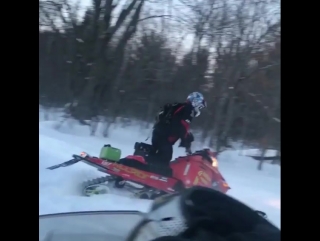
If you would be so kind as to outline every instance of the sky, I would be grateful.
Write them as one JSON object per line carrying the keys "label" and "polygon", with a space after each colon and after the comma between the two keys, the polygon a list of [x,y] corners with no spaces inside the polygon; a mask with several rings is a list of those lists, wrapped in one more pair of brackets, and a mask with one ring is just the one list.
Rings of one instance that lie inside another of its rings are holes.
{"label": "sky", "polygon": [[[178,46],[182,47],[181,51],[184,52],[192,47],[194,40],[194,35],[189,31],[185,31],[188,29],[181,29],[185,27],[183,26],[188,26],[192,28],[191,23],[182,25],[177,23],[174,19],[173,22],[176,26],[172,29],[166,28],[168,29],[164,30],[170,32],[171,37],[173,37],[170,43],[169,43],[174,50]],[[190,11],[188,14],[188,9],[182,5],[179,0],[172,0],[172,3],[176,5],[175,10],[169,9],[171,5],[163,4],[161,5],[153,3],[147,2],[147,10],[148,8],[147,15],[167,15],[171,14],[176,16],[180,16],[189,22],[191,18],[187,18],[191,13]],[[80,9],[79,18],[83,18],[82,17],[86,9],[86,8],[92,5],[92,0],[70,0],[73,4],[80,3]],[[120,5],[115,11],[115,15],[120,13],[121,6],[131,1],[123,0],[119,0]],[[147,20],[143,22],[150,25],[152,29],[154,23],[156,23],[154,18],[152,21]],[[113,21],[116,21],[117,17],[113,17]],[[171,21],[168,17],[166,21]],[[167,3],[169,1],[164,0],[162,0]],[[155,26],[155,28],[159,28],[159,26]],[[259,28],[259,30],[262,30],[264,28]],[[158,18],[158,22],[161,20]],[[181,42],[182,37],[183,41]]]}
{"label": "sky", "polygon": [[[79,2],[81,7],[80,10],[80,15],[84,16],[83,15],[87,7],[90,7],[92,4],[92,0],[71,0],[74,4],[78,2]],[[187,49],[191,48],[193,41],[193,35],[189,34],[187,35],[186,35],[184,40],[182,44],[183,49]],[[163,6],[160,6],[159,10],[157,12],[157,10],[154,6],[156,5],[151,3],[152,5],[152,9],[156,14],[154,15],[163,15],[163,13],[156,13],[160,11],[161,11]],[[121,9],[122,8],[117,8],[115,12],[117,12],[118,15]],[[120,3],[125,3],[128,2],[124,0],[120,0]],[[176,0],[171,0],[174,2],[179,2]],[[183,33],[181,32],[180,32],[179,36]],[[166,16],[169,13],[165,13]],[[181,9],[178,10],[181,11]],[[149,11],[148,13],[150,13]]]}

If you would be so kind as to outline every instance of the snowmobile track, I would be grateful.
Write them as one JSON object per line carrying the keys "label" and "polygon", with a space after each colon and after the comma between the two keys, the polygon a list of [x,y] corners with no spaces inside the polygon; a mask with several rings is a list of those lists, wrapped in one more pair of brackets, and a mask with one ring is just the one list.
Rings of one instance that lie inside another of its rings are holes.
{"label": "snowmobile track", "polygon": [[109,181],[110,179],[110,177],[108,176],[104,176],[106,177],[101,177],[89,180],[86,181],[82,183],[82,187],[85,188],[91,185],[95,185],[104,183]]}
{"label": "snowmobile track", "polygon": [[[88,180],[82,183],[82,194],[85,196],[91,196],[90,192],[93,192],[94,195],[105,194],[109,193],[110,192],[109,188],[113,189],[123,189],[132,195],[133,198],[144,199],[151,199],[151,200],[164,194],[156,190],[150,189],[151,188],[141,187],[141,188],[134,186],[127,181],[123,184],[121,188],[116,188],[120,186],[118,185],[120,184],[116,185],[117,181],[115,177],[109,176],[105,176],[103,177],[96,178],[94,179]],[[101,191],[96,191],[95,188],[101,188],[103,185],[105,189],[100,194],[99,192]],[[110,185],[111,183],[112,187]]]}
{"label": "snowmobile track", "polygon": [[114,178],[110,176],[105,176],[103,177],[99,177],[94,179],[88,180],[82,183],[82,194],[85,196],[90,196],[87,191],[91,188],[102,186],[105,186],[106,192],[109,192],[108,187],[107,187],[110,181],[114,180]]}

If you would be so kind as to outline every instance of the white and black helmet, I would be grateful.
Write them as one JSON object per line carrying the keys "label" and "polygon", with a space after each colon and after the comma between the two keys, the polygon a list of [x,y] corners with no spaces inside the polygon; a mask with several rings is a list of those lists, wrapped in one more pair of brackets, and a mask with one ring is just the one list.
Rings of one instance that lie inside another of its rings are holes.
{"label": "white and black helmet", "polygon": [[193,92],[187,96],[187,101],[191,103],[194,108],[195,112],[195,113],[194,117],[198,117],[201,113],[200,110],[203,108],[207,107],[207,104],[205,100],[203,95],[199,92]]}

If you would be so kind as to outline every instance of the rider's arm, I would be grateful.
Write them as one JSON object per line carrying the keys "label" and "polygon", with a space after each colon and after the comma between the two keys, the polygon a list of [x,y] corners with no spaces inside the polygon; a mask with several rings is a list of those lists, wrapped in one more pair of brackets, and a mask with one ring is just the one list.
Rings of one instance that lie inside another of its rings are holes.
{"label": "rider's arm", "polygon": [[177,113],[177,118],[175,119],[176,123],[176,126],[178,131],[179,137],[183,143],[186,143],[187,139],[188,139],[190,124],[192,120],[192,110],[193,112],[192,106],[188,105],[184,105],[179,111],[179,113]]}
{"label": "rider's arm", "polygon": [[156,121],[157,122],[161,120],[161,119],[165,117],[165,113],[167,112],[168,108],[170,108],[170,104],[167,104],[162,107],[160,109],[155,119]]}

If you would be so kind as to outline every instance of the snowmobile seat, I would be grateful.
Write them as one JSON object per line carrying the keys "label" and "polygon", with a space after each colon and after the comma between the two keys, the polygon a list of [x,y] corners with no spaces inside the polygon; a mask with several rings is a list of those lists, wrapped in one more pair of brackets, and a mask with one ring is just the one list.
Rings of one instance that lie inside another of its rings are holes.
{"label": "snowmobile seat", "polygon": [[[152,156],[155,155],[152,145],[141,142],[136,142],[134,146],[134,151],[135,149],[133,156],[126,156],[128,157],[121,159],[121,164],[141,170],[150,172],[169,177],[173,176],[172,175],[172,169],[168,166],[162,164],[164,163],[160,163],[154,160],[156,159]],[[135,156],[139,156],[143,157],[146,163],[144,163],[139,159],[138,161],[136,157],[133,157]]]}
{"label": "snowmobile seat", "polygon": [[118,163],[126,166],[138,169],[142,171],[144,171],[168,177],[172,177],[173,173],[171,168],[169,166],[165,166],[165,165],[153,162],[149,162],[145,163],[141,162],[141,160],[137,159],[137,156],[128,156],[124,158],[123,158],[118,161]]}
{"label": "snowmobile seat", "polygon": [[152,145],[141,142],[136,142],[134,146],[134,154],[132,155],[139,155],[144,157],[147,156],[153,152],[153,148]]}

